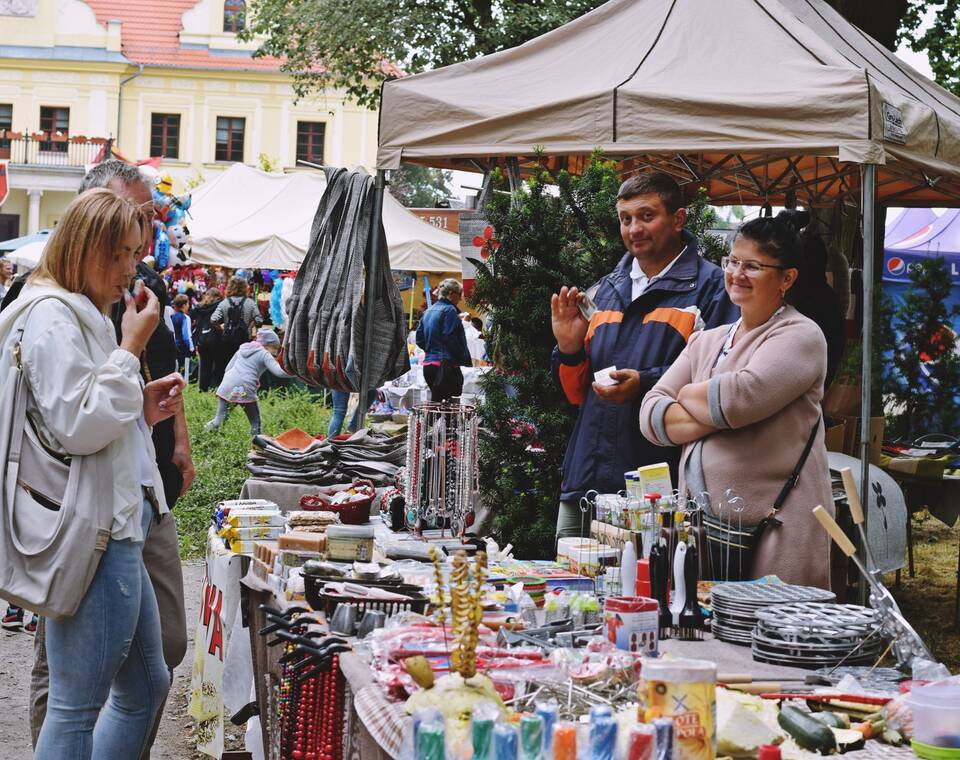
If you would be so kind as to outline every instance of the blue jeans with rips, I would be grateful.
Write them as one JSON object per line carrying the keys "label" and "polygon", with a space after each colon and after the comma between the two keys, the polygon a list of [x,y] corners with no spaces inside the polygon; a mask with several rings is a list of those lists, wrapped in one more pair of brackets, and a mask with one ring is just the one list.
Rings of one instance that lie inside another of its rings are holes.
{"label": "blue jeans with rips", "polygon": [[[170,675],[163,657],[157,601],[142,559],[142,543],[110,540],[78,611],[73,616],[46,620],[46,645],[50,676],[49,703],[34,755],[35,760],[88,760],[92,758],[139,758],[159,707],[163,703],[170,686]],[[146,536],[155,513],[147,501],[142,506],[141,523]]]}

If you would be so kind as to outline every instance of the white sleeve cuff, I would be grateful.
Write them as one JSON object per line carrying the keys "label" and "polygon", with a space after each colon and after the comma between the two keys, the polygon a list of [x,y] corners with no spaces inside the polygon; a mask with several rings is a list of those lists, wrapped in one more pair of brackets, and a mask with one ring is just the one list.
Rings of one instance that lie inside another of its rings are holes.
{"label": "white sleeve cuff", "polygon": [[140,369],[140,360],[130,352],[125,349],[117,348],[110,355],[108,361],[117,365],[123,373],[132,377],[139,375]]}

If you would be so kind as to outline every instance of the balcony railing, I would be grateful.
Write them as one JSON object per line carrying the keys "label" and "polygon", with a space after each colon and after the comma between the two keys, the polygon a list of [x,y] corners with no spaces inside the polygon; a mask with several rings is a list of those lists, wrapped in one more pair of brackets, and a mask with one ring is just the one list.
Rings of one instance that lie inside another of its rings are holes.
{"label": "balcony railing", "polygon": [[0,129],[0,159],[9,159],[11,164],[72,167],[83,167],[106,157],[112,145],[112,138],[90,138],[82,136],[69,136],[58,133],[42,132],[31,133]]}

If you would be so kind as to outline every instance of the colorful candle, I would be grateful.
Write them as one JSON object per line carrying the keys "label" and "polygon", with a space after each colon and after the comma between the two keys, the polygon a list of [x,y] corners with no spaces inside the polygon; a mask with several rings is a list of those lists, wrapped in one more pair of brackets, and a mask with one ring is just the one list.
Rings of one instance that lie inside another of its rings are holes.
{"label": "colorful candle", "polygon": [[518,735],[516,729],[512,724],[504,723],[497,723],[494,728],[493,739],[494,737],[495,760],[517,760],[518,750]]}
{"label": "colorful candle", "polygon": [[420,723],[415,738],[415,760],[445,760],[445,735],[443,722],[434,721]]}
{"label": "colorful candle", "polygon": [[589,731],[590,760],[614,760],[616,748],[617,728],[616,719],[611,715],[600,715],[595,717],[591,716]]}
{"label": "colorful candle", "polygon": [[552,746],[553,730],[558,717],[559,707],[555,700],[537,703],[535,710],[535,714],[540,716],[543,721],[543,734],[544,740],[543,753],[546,757],[551,750]]}
{"label": "colorful candle", "polygon": [[672,760],[673,752],[673,719],[669,717],[655,718],[652,722],[655,729],[655,738],[656,760]]}
{"label": "colorful candle", "polygon": [[656,730],[654,726],[649,724],[638,724],[631,727],[629,736],[627,760],[654,760],[656,741]]}
{"label": "colorful candle", "polygon": [[494,721],[491,717],[483,716],[479,716],[475,714],[472,720],[471,727],[473,755],[474,760],[493,760],[493,737]]}
{"label": "colorful candle", "polygon": [[538,715],[523,715],[520,724],[520,760],[541,760],[543,755],[544,735],[544,720]]}
{"label": "colorful candle", "polygon": [[552,738],[553,760],[577,760],[577,736],[576,727],[573,723],[567,722],[560,722],[555,725]]}

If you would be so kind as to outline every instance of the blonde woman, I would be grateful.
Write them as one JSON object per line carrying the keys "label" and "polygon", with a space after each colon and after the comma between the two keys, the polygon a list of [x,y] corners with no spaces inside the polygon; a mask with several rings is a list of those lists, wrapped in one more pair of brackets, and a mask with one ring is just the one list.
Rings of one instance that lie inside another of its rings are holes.
{"label": "blonde woman", "polygon": [[[139,757],[158,708],[169,690],[169,675],[163,657],[156,599],[141,557],[143,541],[154,518],[167,511],[150,433],[150,426],[176,413],[182,405],[182,377],[173,375],[142,385],[138,360],[159,319],[158,301],[150,289],[143,289],[139,308],[128,292],[145,226],[141,210],[109,189],[93,189],[78,196],[68,207],[46,247],[44,257],[16,301],[0,315],[0,362],[13,362],[13,346],[19,335],[22,366],[29,391],[27,414],[40,439],[60,457],[80,457],[77,497],[101,505],[101,525],[111,537],[75,614],[46,621],[46,646],[50,675],[48,708],[34,755],[37,760]],[[125,301],[120,344],[107,314],[112,304]]]}

